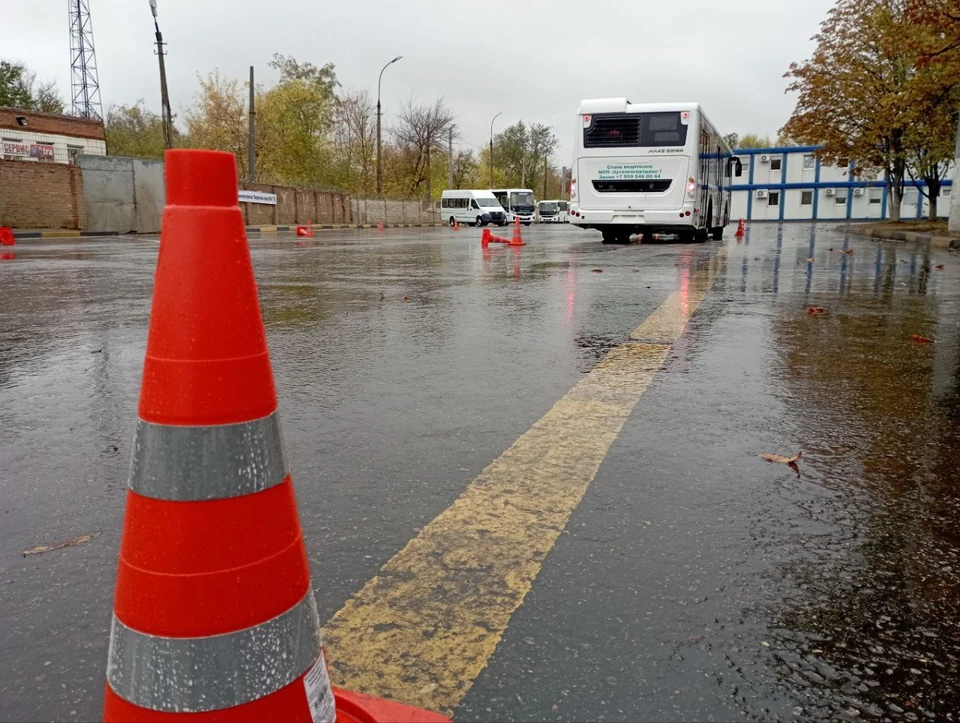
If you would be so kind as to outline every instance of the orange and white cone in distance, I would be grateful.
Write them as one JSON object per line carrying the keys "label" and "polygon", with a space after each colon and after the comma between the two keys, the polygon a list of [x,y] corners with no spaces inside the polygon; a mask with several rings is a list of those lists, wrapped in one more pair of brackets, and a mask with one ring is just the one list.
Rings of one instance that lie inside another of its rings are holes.
{"label": "orange and white cone in distance", "polygon": [[735,234],[736,237],[741,237],[745,235],[745,224],[744,219],[740,218],[737,230]]}
{"label": "orange and white cone in distance", "polygon": [[454,219],[454,223],[453,228],[454,232],[459,231],[459,225],[458,220]]}
{"label": "orange and white cone in distance", "polygon": [[279,427],[275,389],[242,216],[237,200],[236,164],[232,153],[175,150],[166,152],[167,205],[164,212],[132,464],[127,495],[108,659],[104,720],[166,721],[186,716],[193,720],[266,720],[333,721],[337,714],[322,652],[320,629],[291,479]]}
{"label": "orange and white cone in distance", "polygon": [[522,239],[520,225],[520,220],[517,216],[514,226],[512,239],[510,241],[508,245],[513,246],[520,246],[525,245]]}
{"label": "orange and white cone in distance", "polygon": [[378,231],[382,233],[384,230],[384,224],[382,220],[378,222]]}

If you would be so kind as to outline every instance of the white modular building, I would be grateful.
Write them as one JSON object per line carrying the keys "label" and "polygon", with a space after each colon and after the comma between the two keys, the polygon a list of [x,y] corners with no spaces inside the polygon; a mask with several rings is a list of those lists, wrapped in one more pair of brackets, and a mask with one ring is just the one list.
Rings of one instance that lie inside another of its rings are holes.
{"label": "white modular building", "polygon": [[[844,168],[823,163],[814,156],[819,147],[811,146],[759,149],[737,149],[735,154],[743,164],[742,176],[732,180],[731,220],[742,218],[749,221],[878,220],[889,218],[890,200],[882,174],[874,179],[856,176],[854,161]],[[915,183],[908,178],[901,206],[901,219],[924,218],[929,215],[929,202],[921,192],[922,182]],[[938,217],[948,217],[950,210],[952,183],[952,169],[944,183],[938,203]]]}

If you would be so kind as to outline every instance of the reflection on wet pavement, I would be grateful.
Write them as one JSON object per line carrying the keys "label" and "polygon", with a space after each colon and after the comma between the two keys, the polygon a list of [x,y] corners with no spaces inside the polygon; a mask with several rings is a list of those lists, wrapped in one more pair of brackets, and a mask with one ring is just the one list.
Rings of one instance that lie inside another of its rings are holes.
{"label": "reflection on wet pavement", "polygon": [[[456,713],[459,719],[583,720],[827,719],[956,720],[960,690],[960,258],[918,245],[874,242],[819,226],[753,224],[743,240],[728,239],[726,265],[612,447],[484,671]],[[306,243],[280,237],[251,242],[299,502],[323,620],[327,619],[476,477],[673,294],[678,311],[699,291],[689,284],[720,246],[664,243],[612,248],[572,229],[531,229],[524,248],[480,248],[472,237],[447,231],[331,234]],[[156,249],[149,239],[23,244],[0,265],[0,637],[2,720],[95,718],[99,715],[113,582]],[[23,558],[24,549],[101,530],[103,535],[82,546]],[[759,453],[793,454],[801,448],[800,475],[759,459]]]}

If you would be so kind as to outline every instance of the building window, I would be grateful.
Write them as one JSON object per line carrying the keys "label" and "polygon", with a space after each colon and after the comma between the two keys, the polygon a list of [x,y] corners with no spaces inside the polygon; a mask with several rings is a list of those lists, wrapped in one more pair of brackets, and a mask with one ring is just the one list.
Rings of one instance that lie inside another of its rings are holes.
{"label": "building window", "polygon": [[801,206],[812,206],[813,200],[813,190],[805,190],[801,192]]}
{"label": "building window", "polygon": [[811,170],[815,169],[816,165],[815,158],[813,154],[805,154],[803,157],[803,170]]}
{"label": "building window", "polygon": [[780,198],[780,191],[770,191],[768,195],[768,206],[778,206]]}
{"label": "building window", "polygon": [[773,158],[770,162],[770,171],[780,171],[782,166],[782,158]]}
{"label": "building window", "polygon": [[880,205],[882,202],[883,189],[879,188],[871,188],[868,190],[869,196],[869,204],[874,205]]}
{"label": "building window", "polygon": [[847,192],[844,188],[844,190],[838,190],[835,199],[835,205],[846,205],[847,201]]}

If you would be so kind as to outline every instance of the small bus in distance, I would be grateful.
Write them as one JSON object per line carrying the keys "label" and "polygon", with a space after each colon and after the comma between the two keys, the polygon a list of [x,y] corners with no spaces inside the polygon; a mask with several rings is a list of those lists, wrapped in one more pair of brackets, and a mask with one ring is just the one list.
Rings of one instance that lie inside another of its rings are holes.
{"label": "small bus in distance", "polygon": [[646,233],[678,234],[682,240],[706,240],[709,235],[719,241],[729,220],[732,175],[741,176],[742,165],[697,103],[633,104],[624,97],[582,101],[578,114],[570,197],[570,220],[573,225],[600,231],[605,243],[627,243],[631,234]]}
{"label": "small bus in distance", "polygon": [[537,219],[538,223],[557,223],[559,214],[559,206],[557,201],[541,201],[537,203]]}
{"label": "small bus in distance", "polygon": [[451,227],[458,223],[469,224],[477,226],[484,226],[491,223],[501,225],[506,225],[506,215],[501,205],[489,190],[445,190],[442,192],[440,213],[442,222],[448,223]]}
{"label": "small bus in distance", "polygon": [[491,191],[506,212],[506,219],[508,223],[513,223],[517,217],[525,225],[530,225],[535,217],[535,204],[533,191],[529,189],[496,189]]}

